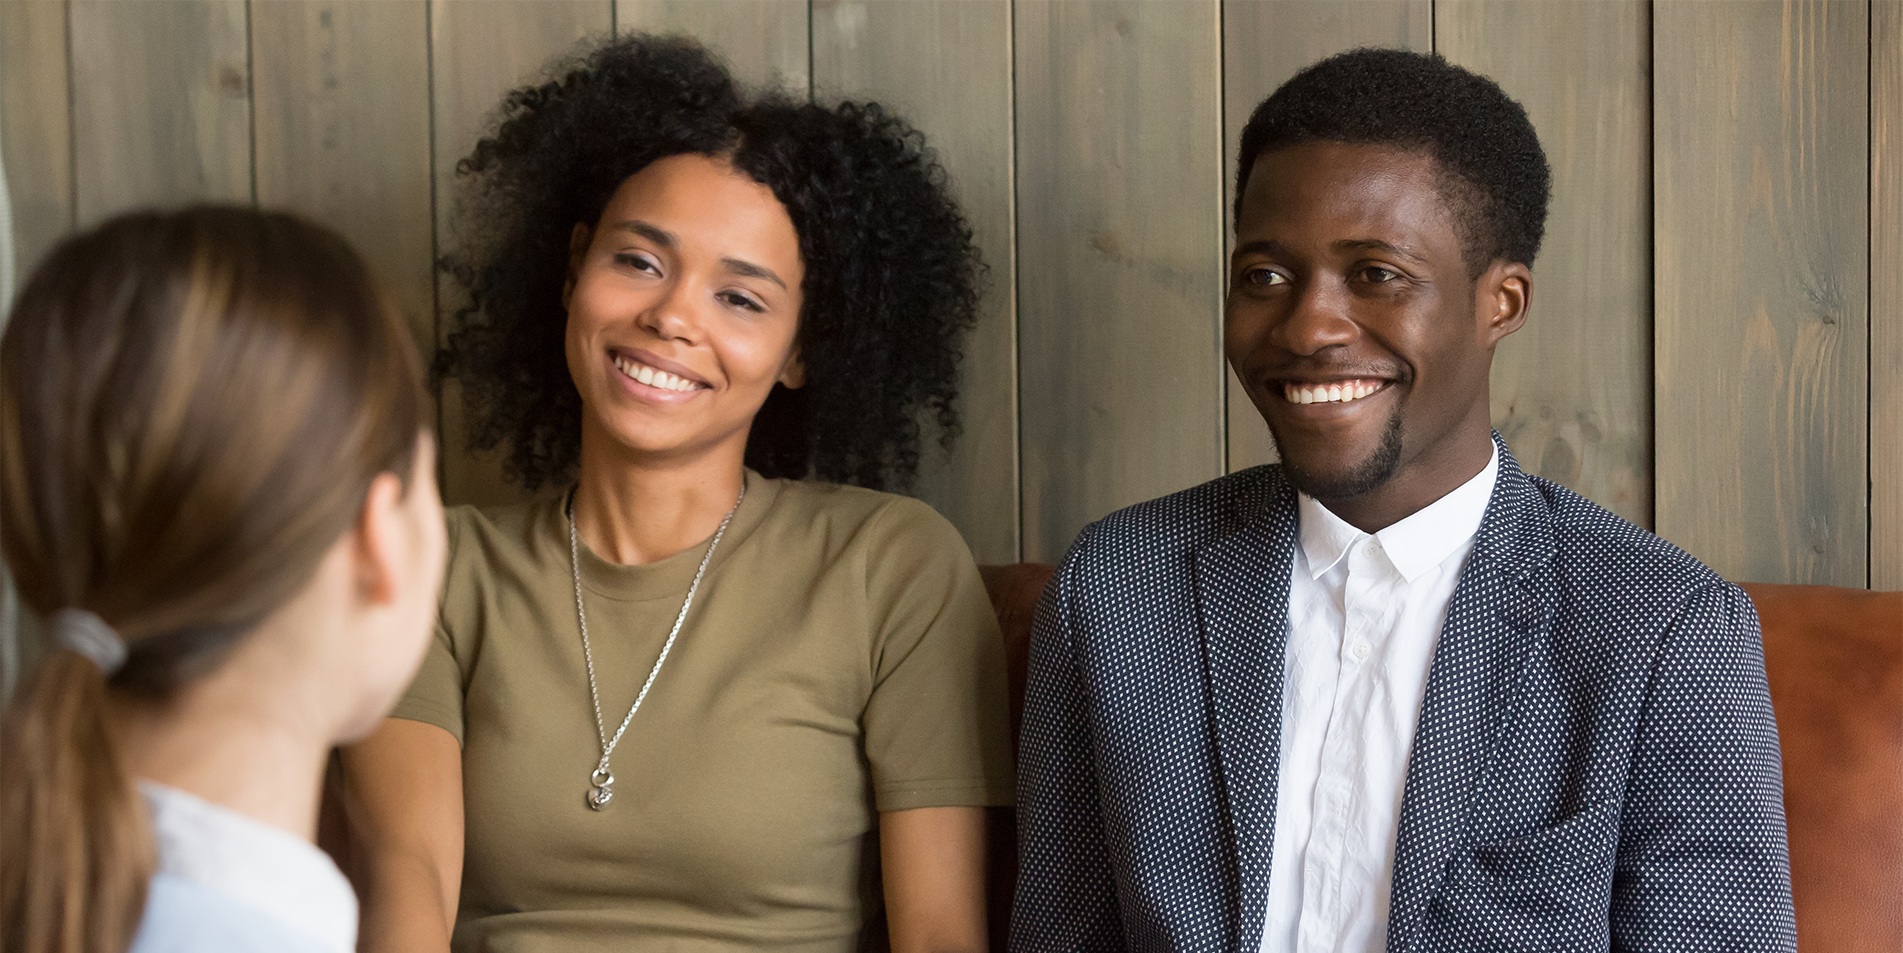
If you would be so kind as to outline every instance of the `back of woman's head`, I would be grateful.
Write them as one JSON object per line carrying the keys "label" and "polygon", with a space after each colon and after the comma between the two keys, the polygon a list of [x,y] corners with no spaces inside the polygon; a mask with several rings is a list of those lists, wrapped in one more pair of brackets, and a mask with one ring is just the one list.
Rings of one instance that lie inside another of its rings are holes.
{"label": "back of woman's head", "polygon": [[809,477],[882,488],[903,486],[917,469],[921,416],[931,417],[947,437],[956,432],[957,363],[963,336],[975,320],[981,262],[942,169],[913,127],[873,103],[822,107],[771,94],[745,102],[715,56],[689,39],[634,34],[603,45],[569,66],[562,79],[510,93],[497,126],[458,168],[468,178],[463,219],[473,228],[450,265],[473,299],[457,316],[436,370],[458,380],[472,420],[471,443],[479,450],[508,444],[507,469],[530,489],[571,477],[580,456],[582,403],[570,375],[564,344],[563,286],[575,225],[593,227],[619,185],[659,159],[684,153],[716,157],[773,191],[795,225],[806,275],[797,344],[808,382],[799,391],[775,388],[753,424],[745,461],[768,476]]}
{"label": "back of woman's head", "polygon": [[372,480],[386,471],[406,478],[429,410],[418,361],[402,321],[361,262],[340,237],[295,217],[233,207],[124,215],[61,244],[27,281],[0,344],[0,542],[25,604],[43,618],[87,612],[114,630],[127,648],[122,664],[103,663],[57,644],[6,714],[0,773],[0,950],[123,951],[136,925],[153,860],[143,813],[115,747],[108,695],[159,701],[218,666],[238,642],[306,583],[327,551],[355,521]]}

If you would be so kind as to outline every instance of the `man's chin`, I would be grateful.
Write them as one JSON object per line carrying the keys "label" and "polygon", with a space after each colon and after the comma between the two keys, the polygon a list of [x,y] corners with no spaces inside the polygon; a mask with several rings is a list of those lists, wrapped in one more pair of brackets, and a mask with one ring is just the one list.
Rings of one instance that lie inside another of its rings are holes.
{"label": "man's chin", "polygon": [[1326,452],[1308,453],[1298,450],[1294,453],[1272,426],[1271,431],[1281,457],[1284,476],[1295,489],[1319,500],[1351,499],[1371,493],[1387,483],[1398,467],[1402,446],[1402,429],[1399,414],[1392,416],[1376,447],[1352,459],[1342,459]]}

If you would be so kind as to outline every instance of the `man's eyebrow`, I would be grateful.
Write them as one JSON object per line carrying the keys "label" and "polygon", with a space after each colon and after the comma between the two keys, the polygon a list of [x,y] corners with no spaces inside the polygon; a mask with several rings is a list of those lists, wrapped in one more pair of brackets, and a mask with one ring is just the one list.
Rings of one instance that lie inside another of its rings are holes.
{"label": "man's eyebrow", "polygon": [[1426,260],[1418,254],[1403,246],[1377,239],[1359,239],[1357,240],[1343,240],[1333,243],[1334,249],[1346,251],[1369,250],[1386,252],[1419,264],[1427,264]]}
{"label": "man's eyebrow", "polygon": [[770,281],[779,286],[784,290],[788,290],[786,284],[779,276],[769,269],[746,261],[732,258],[722,258],[721,262],[729,272],[743,276],[759,278]]}
{"label": "man's eyebrow", "polygon": [[[1383,251],[1422,265],[1427,263],[1423,257],[1403,246],[1377,239],[1345,239],[1334,242],[1331,247],[1337,251]],[[1276,241],[1263,239],[1243,243],[1237,246],[1232,255],[1238,256],[1249,254],[1278,255],[1286,252],[1285,246]]]}
{"label": "man's eyebrow", "polygon": [[647,239],[665,248],[673,248],[678,244],[676,236],[672,233],[640,220],[628,220],[614,226],[615,230],[628,232]]}

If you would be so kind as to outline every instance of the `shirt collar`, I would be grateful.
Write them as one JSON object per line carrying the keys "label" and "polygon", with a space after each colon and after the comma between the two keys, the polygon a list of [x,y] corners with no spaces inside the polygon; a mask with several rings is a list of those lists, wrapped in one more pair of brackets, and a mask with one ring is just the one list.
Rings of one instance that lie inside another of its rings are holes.
{"label": "shirt collar", "polygon": [[[1471,479],[1420,510],[1374,534],[1397,571],[1410,583],[1440,563],[1475,536],[1485,515],[1498,475],[1499,449],[1492,445],[1488,464]],[[1339,517],[1304,492],[1298,495],[1300,545],[1312,578],[1318,579],[1332,569],[1364,533]]]}
{"label": "shirt collar", "polygon": [[350,885],[327,855],[300,837],[176,788],[142,780],[138,785],[150,809],[160,871],[215,890],[321,942],[328,951],[351,953],[356,943],[358,905]]}

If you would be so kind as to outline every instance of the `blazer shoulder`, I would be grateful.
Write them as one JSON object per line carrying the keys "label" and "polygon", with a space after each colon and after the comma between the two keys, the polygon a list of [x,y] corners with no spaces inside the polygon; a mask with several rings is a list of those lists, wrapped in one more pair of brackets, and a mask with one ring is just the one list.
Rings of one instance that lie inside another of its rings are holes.
{"label": "blazer shoulder", "polygon": [[1695,592],[1714,585],[1732,585],[1683,549],[1632,523],[1563,486],[1540,477],[1529,475],[1529,479],[1552,518],[1555,530],[1556,568],[1561,574],[1593,588],[1609,588],[1628,593],[1651,594],[1676,604]]}
{"label": "blazer shoulder", "polygon": [[1239,471],[1178,492],[1120,509],[1085,527],[1077,541],[1081,545],[1088,537],[1091,547],[1120,552],[1153,550],[1167,552],[1191,550],[1264,517],[1280,496],[1289,492],[1278,465],[1266,465]]}

